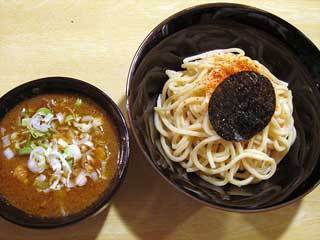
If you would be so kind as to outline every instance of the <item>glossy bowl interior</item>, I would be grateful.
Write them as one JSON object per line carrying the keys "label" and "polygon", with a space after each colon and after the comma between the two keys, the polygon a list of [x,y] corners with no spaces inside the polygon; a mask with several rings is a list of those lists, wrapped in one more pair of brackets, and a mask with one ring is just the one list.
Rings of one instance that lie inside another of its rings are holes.
{"label": "glossy bowl interior", "polygon": [[103,195],[93,204],[84,210],[78,213],[64,217],[54,218],[44,218],[29,215],[13,206],[2,197],[0,195],[0,216],[16,224],[28,227],[39,228],[49,228],[58,227],[77,222],[96,213],[106,207],[115,193],[125,176],[129,158],[129,136],[127,127],[123,116],[117,105],[102,91],[90,84],[79,80],[63,77],[50,77],[28,82],[15,88],[4,95],[0,100],[0,119],[4,117],[9,110],[22,101],[36,95],[47,93],[55,93],[59,92],[66,93],[74,93],[89,97],[102,107],[110,117],[118,132],[119,139],[118,139],[120,148],[118,160],[118,168],[115,176],[110,185],[105,191]]}
{"label": "glossy bowl interior", "polygon": [[[158,25],[145,39],[139,48],[132,62],[127,81],[127,107],[129,115],[129,121],[135,138],[142,151],[151,164],[165,179],[179,190],[196,199],[210,206],[227,210],[246,212],[252,212],[272,209],[283,206],[300,198],[319,184],[320,174],[319,148],[320,140],[320,112],[318,106],[320,102],[319,86],[320,80],[320,52],[307,37],[293,26],[281,19],[265,11],[243,5],[218,3],[197,6],[182,11],[168,18]],[[234,47],[242,48],[248,56],[261,62],[280,79],[289,83],[289,87],[293,93],[295,126],[297,130],[297,138],[286,157],[279,164],[276,173],[271,179],[252,185],[241,187],[230,186],[218,187],[208,184],[195,174],[186,172],[181,166],[170,161],[165,155],[159,142],[159,135],[154,126],[153,119],[153,108],[167,78],[165,74],[165,69],[181,70],[182,60],[186,57],[210,50]]]}

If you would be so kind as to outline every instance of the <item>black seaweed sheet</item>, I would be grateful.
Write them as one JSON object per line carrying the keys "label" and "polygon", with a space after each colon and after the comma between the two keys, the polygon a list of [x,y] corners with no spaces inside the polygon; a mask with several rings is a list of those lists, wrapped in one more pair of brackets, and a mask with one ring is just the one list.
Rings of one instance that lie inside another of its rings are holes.
{"label": "black seaweed sheet", "polygon": [[[291,199],[304,193],[319,180],[319,170],[320,122],[320,112],[317,106],[320,101],[320,96],[316,85],[320,75],[319,65],[310,66],[312,59],[316,60],[319,55],[307,52],[312,48],[300,49],[309,42],[303,42],[300,38],[294,39],[295,35],[279,24],[259,14],[255,15],[255,10],[244,10],[231,7],[227,8],[212,7],[212,9],[192,14],[186,14],[185,19],[178,18],[169,24],[162,26],[141,52],[140,58],[136,59],[136,65],[133,66],[128,99],[131,117],[138,138],[152,163],[167,179],[189,194],[208,203],[224,207],[241,210],[260,209],[270,207]],[[230,185],[219,187],[211,185],[204,181],[195,174],[186,172],[180,165],[172,162],[165,156],[159,141],[159,135],[154,127],[153,118],[153,108],[167,78],[165,74],[165,69],[181,70],[182,60],[186,57],[210,50],[217,49],[231,48],[233,47],[242,48],[248,56],[259,61],[281,80],[288,82],[293,94],[295,127],[297,131],[297,138],[289,153],[280,163],[274,176],[270,179],[253,185],[245,186],[240,188]],[[290,42],[291,48],[278,39],[284,38]],[[276,29],[275,38],[268,26]],[[184,28],[192,24],[196,22],[195,26]],[[158,44],[161,38],[166,38]],[[318,168],[314,167],[318,164]]]}
{"label": "black seaweed sheet", "polygon": [[218,85],[211,96],[208,107],[209,118],[213,128],[223,139],[230,141],[241,141],[248,140],[264,129],[270,121],[275,111],[276,98],[274,89],[269,79],[262,75],[251,71],[243,71],[234,74],[226,78],[223,82]]}

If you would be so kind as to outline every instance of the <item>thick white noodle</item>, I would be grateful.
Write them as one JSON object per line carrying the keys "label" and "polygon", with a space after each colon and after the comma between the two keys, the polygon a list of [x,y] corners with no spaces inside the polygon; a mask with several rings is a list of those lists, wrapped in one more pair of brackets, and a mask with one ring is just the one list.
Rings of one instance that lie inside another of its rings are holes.
{"label": "thick white noodle", "polygon": [[[195,172],[204,180],[216,186],[222,186],[229,183],[238,186],[242,186],[268,179],[275,173],[277,165],[288,152],[296,137],[296,131],[294,126],[292,98],[291,92],[288,88],[288,84],[278,79],[265,67],[257,61],[247,58],[243,50],[236,48],[215,50],[186,58],[181,66],[186,70],[179,72],[169,70],[165,71],[169,78],[157,100],[157,105],[155,109],[154,121],[156,128],[160,134],[160,142],[165,153],[169,159],[180,164],[188,172]],[[259,133],[248,141],[238,143],[226,141],[216,134],[210,123],[207,110],[210,96],[206,90],[207,80],[215,64],[214,57],[218,55],[223,57],[232,54],[244,57],[256,65],[259,73],[267,77],[271,82],[274,88],[276,96],[276,107],[275,112],[269,124]]]}

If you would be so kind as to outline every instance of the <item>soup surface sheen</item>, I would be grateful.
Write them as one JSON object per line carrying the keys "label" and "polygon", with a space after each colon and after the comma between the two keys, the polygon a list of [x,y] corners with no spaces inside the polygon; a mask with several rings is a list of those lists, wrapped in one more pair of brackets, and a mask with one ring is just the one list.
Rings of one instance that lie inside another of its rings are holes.
{"label": "soup surface sheen", "polygon": [[117,131],[112,125],[112,121],[101,107],[88,98],[71,94],[43,94],[24,101],[9,111],[0,121],[1,138],[0,143],[0,194],[11,204],[29,214],[44,217],[58,217],[76,213],[86,208],[97,200],[109,186],[116,173],[119,149]]}

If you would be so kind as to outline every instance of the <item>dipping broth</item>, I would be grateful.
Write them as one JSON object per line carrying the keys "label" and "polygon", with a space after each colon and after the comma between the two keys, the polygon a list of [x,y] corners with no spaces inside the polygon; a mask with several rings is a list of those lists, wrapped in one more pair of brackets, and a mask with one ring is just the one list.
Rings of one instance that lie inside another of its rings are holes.
{"label": "dipping broth", "polygon": [[101,107],[86,97],[69,94],[44,94],[25,100],[9,111],[0,122],[1,137],[0,142],[0,194],[12,205],[29,214],[44,217],[59,217],[77,213],[94,203],[107,189],[116,173],[119,148],[117,131],[112,125],[112,121]]}

